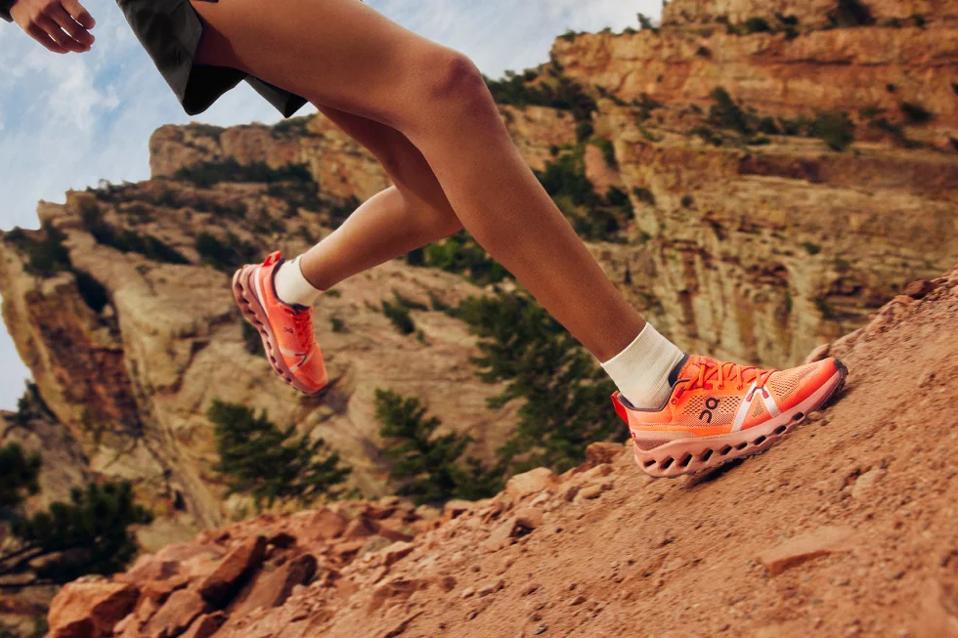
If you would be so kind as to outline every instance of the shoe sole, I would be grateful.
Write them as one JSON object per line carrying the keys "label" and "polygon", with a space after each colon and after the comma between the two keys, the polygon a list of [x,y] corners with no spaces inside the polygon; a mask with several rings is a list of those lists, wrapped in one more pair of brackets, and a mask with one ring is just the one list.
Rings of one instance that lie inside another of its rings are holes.
{"label": "shoe sole", "polygon": [[232,290],[234,299],[244,318],[248,322],[257,330],[261,338],[268,361],[273,369],[286,383],[299,391],[309,395],[316,394],[324,389],[327,384],[323,384],[319,389],[313,389],[307,388],[297,381],[294,374],[284,361],[275,343],[272,331],[269,327],[267,313],[255,296],[250,293],[249,272],[255,267],[245,266],[235,271],[232,282]]}
{"label": "shoe sole", "polygon": [[656,478],[671,478],[715,469],[731,461],[751,456],[763,452],[780,440],[806,419],[809,413],[825,407],[831,398],[837,395],[843,387],[848,369],[836,359],[837,372],[807,399],[798,405],[763,424],[738,432],[709,437],[678,439],[649,450],[643,450],[633,443],[635,461],[645,473]]}

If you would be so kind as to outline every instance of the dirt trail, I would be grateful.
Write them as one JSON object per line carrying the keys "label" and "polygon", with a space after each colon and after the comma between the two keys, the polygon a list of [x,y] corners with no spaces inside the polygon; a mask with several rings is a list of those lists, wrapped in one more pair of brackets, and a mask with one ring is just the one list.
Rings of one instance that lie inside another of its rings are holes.
{"label": "dirt trail", "polygon": [[[647,480],[632,463],[630,450],[605,444],[592,448],[589,463],[558,478],[541,469],[515,478],[499,497],[471,506],[453,504],[434,522],[391,500],[352,510],[348,529],[333,528],[332,539],[319,539],[304,514],[291,518],[263,517],[229,527],[229,539],[215,531],[166,555],[215,548],[204,562],[163,562],[159,557],[142,558],[118,618],[138,599],[139,614],[153,623],[124,619],[119,635],[173,635],[193,623],[186,635],[203,636],[226,620],[215,636],[345,636],[703,636],[958,636],[958,420],[951,409],[958,389],[958,274],[957,270],[892,301],[865,327],[831,346],[850,368],[847,386],[838,401],[768,452],[710,476],[672,480]],[[234,588],[278,591],[283,572],[305,552],[317,558],[316,574],[257,604],[232,602],[193,597],[213,569],[224,574],[222,551],[257,535],[265,536],[265,554],[239,577]],[[51,620],[82,608],[83,595],[109,583],[68,586],[53,605]],[[194,604],[177,631],[158,633],[156,617],[169,618],[188,597]],[[356,531],[365,524],[399,540],[385,547],[390,540]],[[409,543],[389,531],[391,525],[415,535]],[[158,579],[162,563],[169,575]],[[277,534],[285,529],[294,542]]]}

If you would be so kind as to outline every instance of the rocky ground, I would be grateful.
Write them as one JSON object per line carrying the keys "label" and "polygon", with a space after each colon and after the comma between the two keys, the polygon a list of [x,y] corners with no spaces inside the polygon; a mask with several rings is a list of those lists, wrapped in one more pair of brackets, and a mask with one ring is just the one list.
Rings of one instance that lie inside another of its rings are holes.
{"label": "rocky ground", "polygon": [[947,407],[958,388],[954,333],[958,328],[958,269],[944,277],[914,285],[881,309],[868,325],[829,346],[850,367],[848,385],[836,402],[767,453],[710,474],[670,481],[646,479],[633,464],[630,450],[614,444],[593,444],[586,464],[559,476],[541,468],[512,478],[504,492],[484,502],[448,504],[441,514],[390,499],[302,513],[288,517],[265,516],[201,534],[196,540],[142,557],[130,571],[108,580],[85,579],[64,587],[50,609],[51,636],[234,636],[241,637],[374,636],[685,636],[689,635],[958,637],[958,470],[951,460],[958,450],[958,433]]}

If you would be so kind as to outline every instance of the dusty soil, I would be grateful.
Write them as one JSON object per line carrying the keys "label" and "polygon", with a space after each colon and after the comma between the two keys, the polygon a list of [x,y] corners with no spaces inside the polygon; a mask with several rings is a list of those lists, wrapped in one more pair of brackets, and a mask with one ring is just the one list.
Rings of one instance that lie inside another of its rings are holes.
{"label": "dusty soil", "polygon": [[[290,588],[290,594],[256,607],[205,600],[190,611],[221,636],[343,636],[672,636],[707,635],[790,636],[958,636],[958,425],[950,407],[958,390],[958,274],[957,270],[887,304],[869,325],[830,346],[850,367],[847,387],[835,403],[767,452],[711,475],[673,480],[648,480],[632,463],[630,449],[609,445],[594,446],[588,464],[557,477],[542,469],[514,478],[499,497],[471,505],[453,503],[433,522],[393,500],[352,512],[355,520],[417,520],[408,543],[401,538],[385,548],[381,535],[356,541],[359,522],[327,539],[311,538],[303,517],[252,519],[221,532],[206,532],[189,548],[220,546],[222,552],[260,534],[267,538],[265,557],[236,582],[249,590],[292,559],[308,553],[319,559],[315,575]],[[211,558],[206,567],[173,562],[166,582],[183,597],[203,589],[203,578],[224,568]],[[151,594],[144,578],[119,577],[138,589],[140,608]],[[61,613],[73,586],[68,586],[54,603],[50,619]],[[146,608],[150,613],[174,601],[167,591]],[[154,635],[126,619],[124,635]],[[162,560],[147,556],[137,565],[142,575]],[[269,540],[285,529],[296,542]],[[350,543],[363,546],[348,555],[338,549]]]}

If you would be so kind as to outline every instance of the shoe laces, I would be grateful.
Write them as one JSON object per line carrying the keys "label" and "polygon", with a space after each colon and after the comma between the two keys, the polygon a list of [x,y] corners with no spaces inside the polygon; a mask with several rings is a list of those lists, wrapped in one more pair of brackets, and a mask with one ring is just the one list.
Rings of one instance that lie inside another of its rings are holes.
{"label": "shoe laces", "polygon": [[283,305],[284,311],[291,317],[294,331],[297,343],[304,345],[304,354],[311,349],[314,341],[314,334],[312,328],[311,313],[312,308],[302,307],[296,307],[289,305]]}
{"label": "shoe laces", "polygon": [[696,367],[696,372],[689,378],[681,378],[676,382],[675,399],[679,398],[687,391],[691,391],[699,388],[709,390],[713,389],[722,390],[734,382],[737,390],[744,390],[746,385],[754,381],[755,385],[751,392],[759,390],[766,394],[765,384],[775,369],[762,369],[756,366],[739,364],[728,361],[720,361],[707,357],[698,356],[691,359],[690,366]]}

